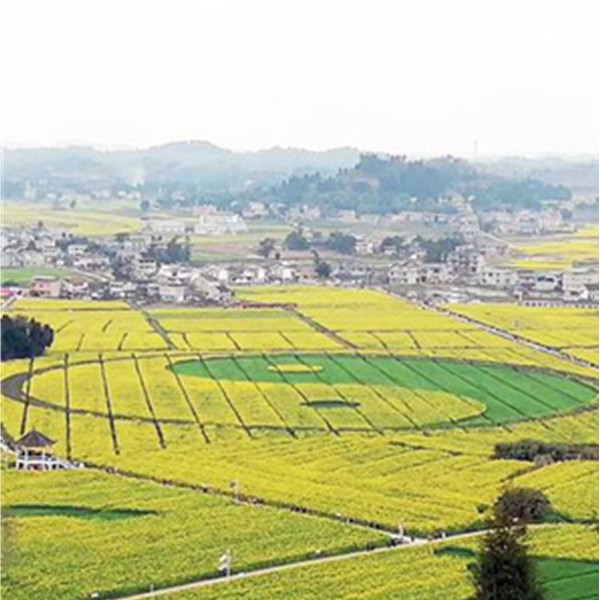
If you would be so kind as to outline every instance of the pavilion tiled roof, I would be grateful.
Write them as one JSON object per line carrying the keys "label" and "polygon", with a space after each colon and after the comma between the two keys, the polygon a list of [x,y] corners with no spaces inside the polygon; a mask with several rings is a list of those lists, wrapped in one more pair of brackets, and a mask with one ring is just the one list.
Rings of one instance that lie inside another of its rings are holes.
{"label": "pavilion tiled roof", "polygon": [[17,439],[16,445],[28,448],[39,448],[53,446],[56,442],[40,432],[34,429],[32,429],[24,435],[18,440]]}

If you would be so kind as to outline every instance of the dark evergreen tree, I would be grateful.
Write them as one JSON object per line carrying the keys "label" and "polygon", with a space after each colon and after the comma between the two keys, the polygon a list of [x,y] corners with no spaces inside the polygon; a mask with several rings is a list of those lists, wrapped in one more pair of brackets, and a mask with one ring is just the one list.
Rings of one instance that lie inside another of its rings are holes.
{"label": "dark evergreen tree", "polygon": [[8,315],[3,315],[1,321],[1,358],[3,361],[17,358],[32,358],[36,356],[40,356],[52,343],[54,338],[54,330],[48,325],[40,323],[34,319],[29,319],[23,316],[12,317]]}
{"label": "dark evergreen tree", "polygon": [[471,567],[475,593],[472,600],[545,600],[546,596],[540,584],[535,561],[529,554],[525,539],[527,534],[525,522],[500,509],[498,500],[494,506],[494,514],[490,529],[483,539],[477,562]]}

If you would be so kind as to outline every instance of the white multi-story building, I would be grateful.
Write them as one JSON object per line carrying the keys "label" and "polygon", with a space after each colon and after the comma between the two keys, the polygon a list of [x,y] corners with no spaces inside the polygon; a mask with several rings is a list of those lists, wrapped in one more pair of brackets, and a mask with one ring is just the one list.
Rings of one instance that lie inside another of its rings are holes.
{"label": "white multi-story building", "polygon": [[185,222],[177,219],[154,219],[149,222],[149,228],[152,233],[161,234],[183,235],[188,232],[188,229],[192,230],[192,227],[187,225]]}
{"label": "white multi-story building", "polygon": [[498,267],[490,266],[486,266],[479,272],[479,283],[484,286],[500,288],[509,288],[515,286],[518,281],[518,275],[514,270]]}
{"label": "white multi-story building", "polygon": [[419,281],[419,267],[416,265],[394,265],[388,272],[388,279],[390,284],[403,285],[416,285]]}
{"label": "white multi-story building", "polygon": [[213,207],[208,207],[203,211],[198,211],[198,219],[194,227],[194,233],[197,235],[217,235],[236,234],[246,232],[248,229],[247,225],[240,215],[233,213],[219,211]]}

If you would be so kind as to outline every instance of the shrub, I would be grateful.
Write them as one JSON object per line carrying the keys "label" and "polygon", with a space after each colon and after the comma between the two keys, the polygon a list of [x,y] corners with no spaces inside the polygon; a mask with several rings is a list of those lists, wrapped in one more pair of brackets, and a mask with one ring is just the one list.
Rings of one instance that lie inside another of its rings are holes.
{"label": "shrub", "polygon": [[494,458],[534,461],[540,456],[550,456],[553,462],[572,460],[598,460],[598,444],[578,444],[550,443],[539,441],[526,439],[515,442],[499,443],[495,446]]}

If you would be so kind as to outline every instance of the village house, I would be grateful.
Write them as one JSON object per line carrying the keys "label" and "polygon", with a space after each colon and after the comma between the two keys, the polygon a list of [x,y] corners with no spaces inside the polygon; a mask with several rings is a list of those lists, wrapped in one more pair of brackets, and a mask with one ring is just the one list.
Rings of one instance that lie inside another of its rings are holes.
{"label": "village house", "polygon": [[342,282],[355,281],[365,281],[370,273],[370,268],[364,264],[358,263],[344,263],[337,266],[333,269],[331,274],[332,278],[336,279]]}
{"label": "village house", "polygon": [[406,264],[404,265],[393,265],[388,272],[388,280],[391,285],[416,285],[419,281],[419,269],[418,265],[412,264]]}
{"label": "village house", "polygon": [[223,304],[227,304],[233,301],[233,292],[225,285],[218,281],[212,280],[200,275],[193,278],[191,283],[194,291],[199,296],[208,301]]}
{"label": "village house", "polygon": [[466,275],[475,275],[481,272],[486,262],[482,252],[476,247],[472,245],[463,245],[456,248],[448,254],[447,263],[455,274]]}
{"label": "village house", "polygon": [[18,252],[20,260],[20,265],[17,266],[27,267],[31,268],[44,266],[46,263],[44,256],[42,253],[36,250],[22,250]]}
{"label": "village house", "polygon": [[295,268],[287,263],[279,263],[272,266],[269,271],[269,278],[274,281],[287,282],[292,282],[296,280],[298,276]]}
{"label": "village house", "polygon": [[46,264],[50,264],[55,261],[59,254],[59,250],[56,243],[53,239],[45,239],[38,242],[37,246],[43,257]]}
{"label": "village house", "polygon": [[478,218],[474,213],[470,214],[465,214],[460,216],[458,220],[458,233],[468,242],[472,242],[478,239],[481,234],[481,230]]}
{"label": "village house", "polygon": [[444,263],[425,263],[419,266],[419,283],[438,284],[442,284],[450,282],[453,278],[451,271],[448,265]]}
{"label": "village house", "polygon": [[248,285],[265,283],[267,280],[267,273],[266,269],[260,266],[249,266],[240,273],[233,277],[233,283],[239,285]]}
{"label": "village house", "polygon": [[478,278],[479,283],[484,286],[505,289],[512,288],[517,284],[518,278],[518,274],[513,270],[505,268],[492,266],[484,266],[479,273]]}
{"label": "village house", "polygon": [[363,255],[369,254],[373,254],[375,250],[375,244],[371,241],[363,238],[359,238],[356,240],[355,249],[356,253]]}
{"label": "village house", "polygon": [[85,254],[87,250],[87,244],[74,243],[67,246],[67,255],[71,258],[79,257]]}
{"label": "village house", "polygon": [[532,289],[538,292],[551,292],[558,291],[562,284],[562,273],[544,272],[536,273]]}
{"label": "village house", "polygon": [[161,301],[169,303],[180,303],[185,302],[188,297],[186,286],[184,284],[173,282],[168,282],[162,283],[158,282],[158,295]]}
{"label": "village house", "polygon": [[137,255],[133,261],[132,265],[134,278],[141,280],[145,280],[154,276],[158,270],[158,266],[156,262],[153,258],[146,257],[142,255]]}
{"label": "village house", "polygon": [[80,277],[67,277],[62,282],[61,295],[70,298],[82,298],[89,295],[89,282],[87,279]]}
{"label": "village house", "polygon": [[240,215],[234,213],[221,211],[212,206],[208,205],[203,207],[198,207],[195,211],[197,218],[196,224],[194,226],[194,233],[197,235],[215,235],[238,234],[248,231],[248,226]]}
{"label": "village house", "polygon": [[148,224],[148,229],[153,233],[160,234],[183,235],[193,230],[193,225],[188,225],[183,221],[175,219],[152,219]]}
{"label": "village house", "polygon": [[29,291],[31,296],[45,298],[60,298],[62,287],[62,283],[59,278],[52,276],[36,276],[31,281]]}
{"label": "village house", "polygon": [[268,216],[269,212],[267,205],[265,203],[257,201],[251,201],[248,205],[243,211],[242,216],[249,219],[255,219]]}
{"label": "village house", "polygon": [[99,271],[108,269],[110,266],[110,261],[108,257],[102,254],[96,253],[91,254],[86,254],[77,258],[73,261],[73,265],[76,269],[94,271]]}
{"label": "village house", "polygon": [[562,287],[564,299],[568,301],[575,300],[593,300],[597,293],[599,278],[598,270],[591,268],[578,268],[565,271],[562,276]]}
{"label": "village house", "polygon": [[120,280],[116,280],[110,282],[108,286],[108,293],[110,297],[122,299],[131,298],[135,296],[138,290],[138,285],[134,282]]}

